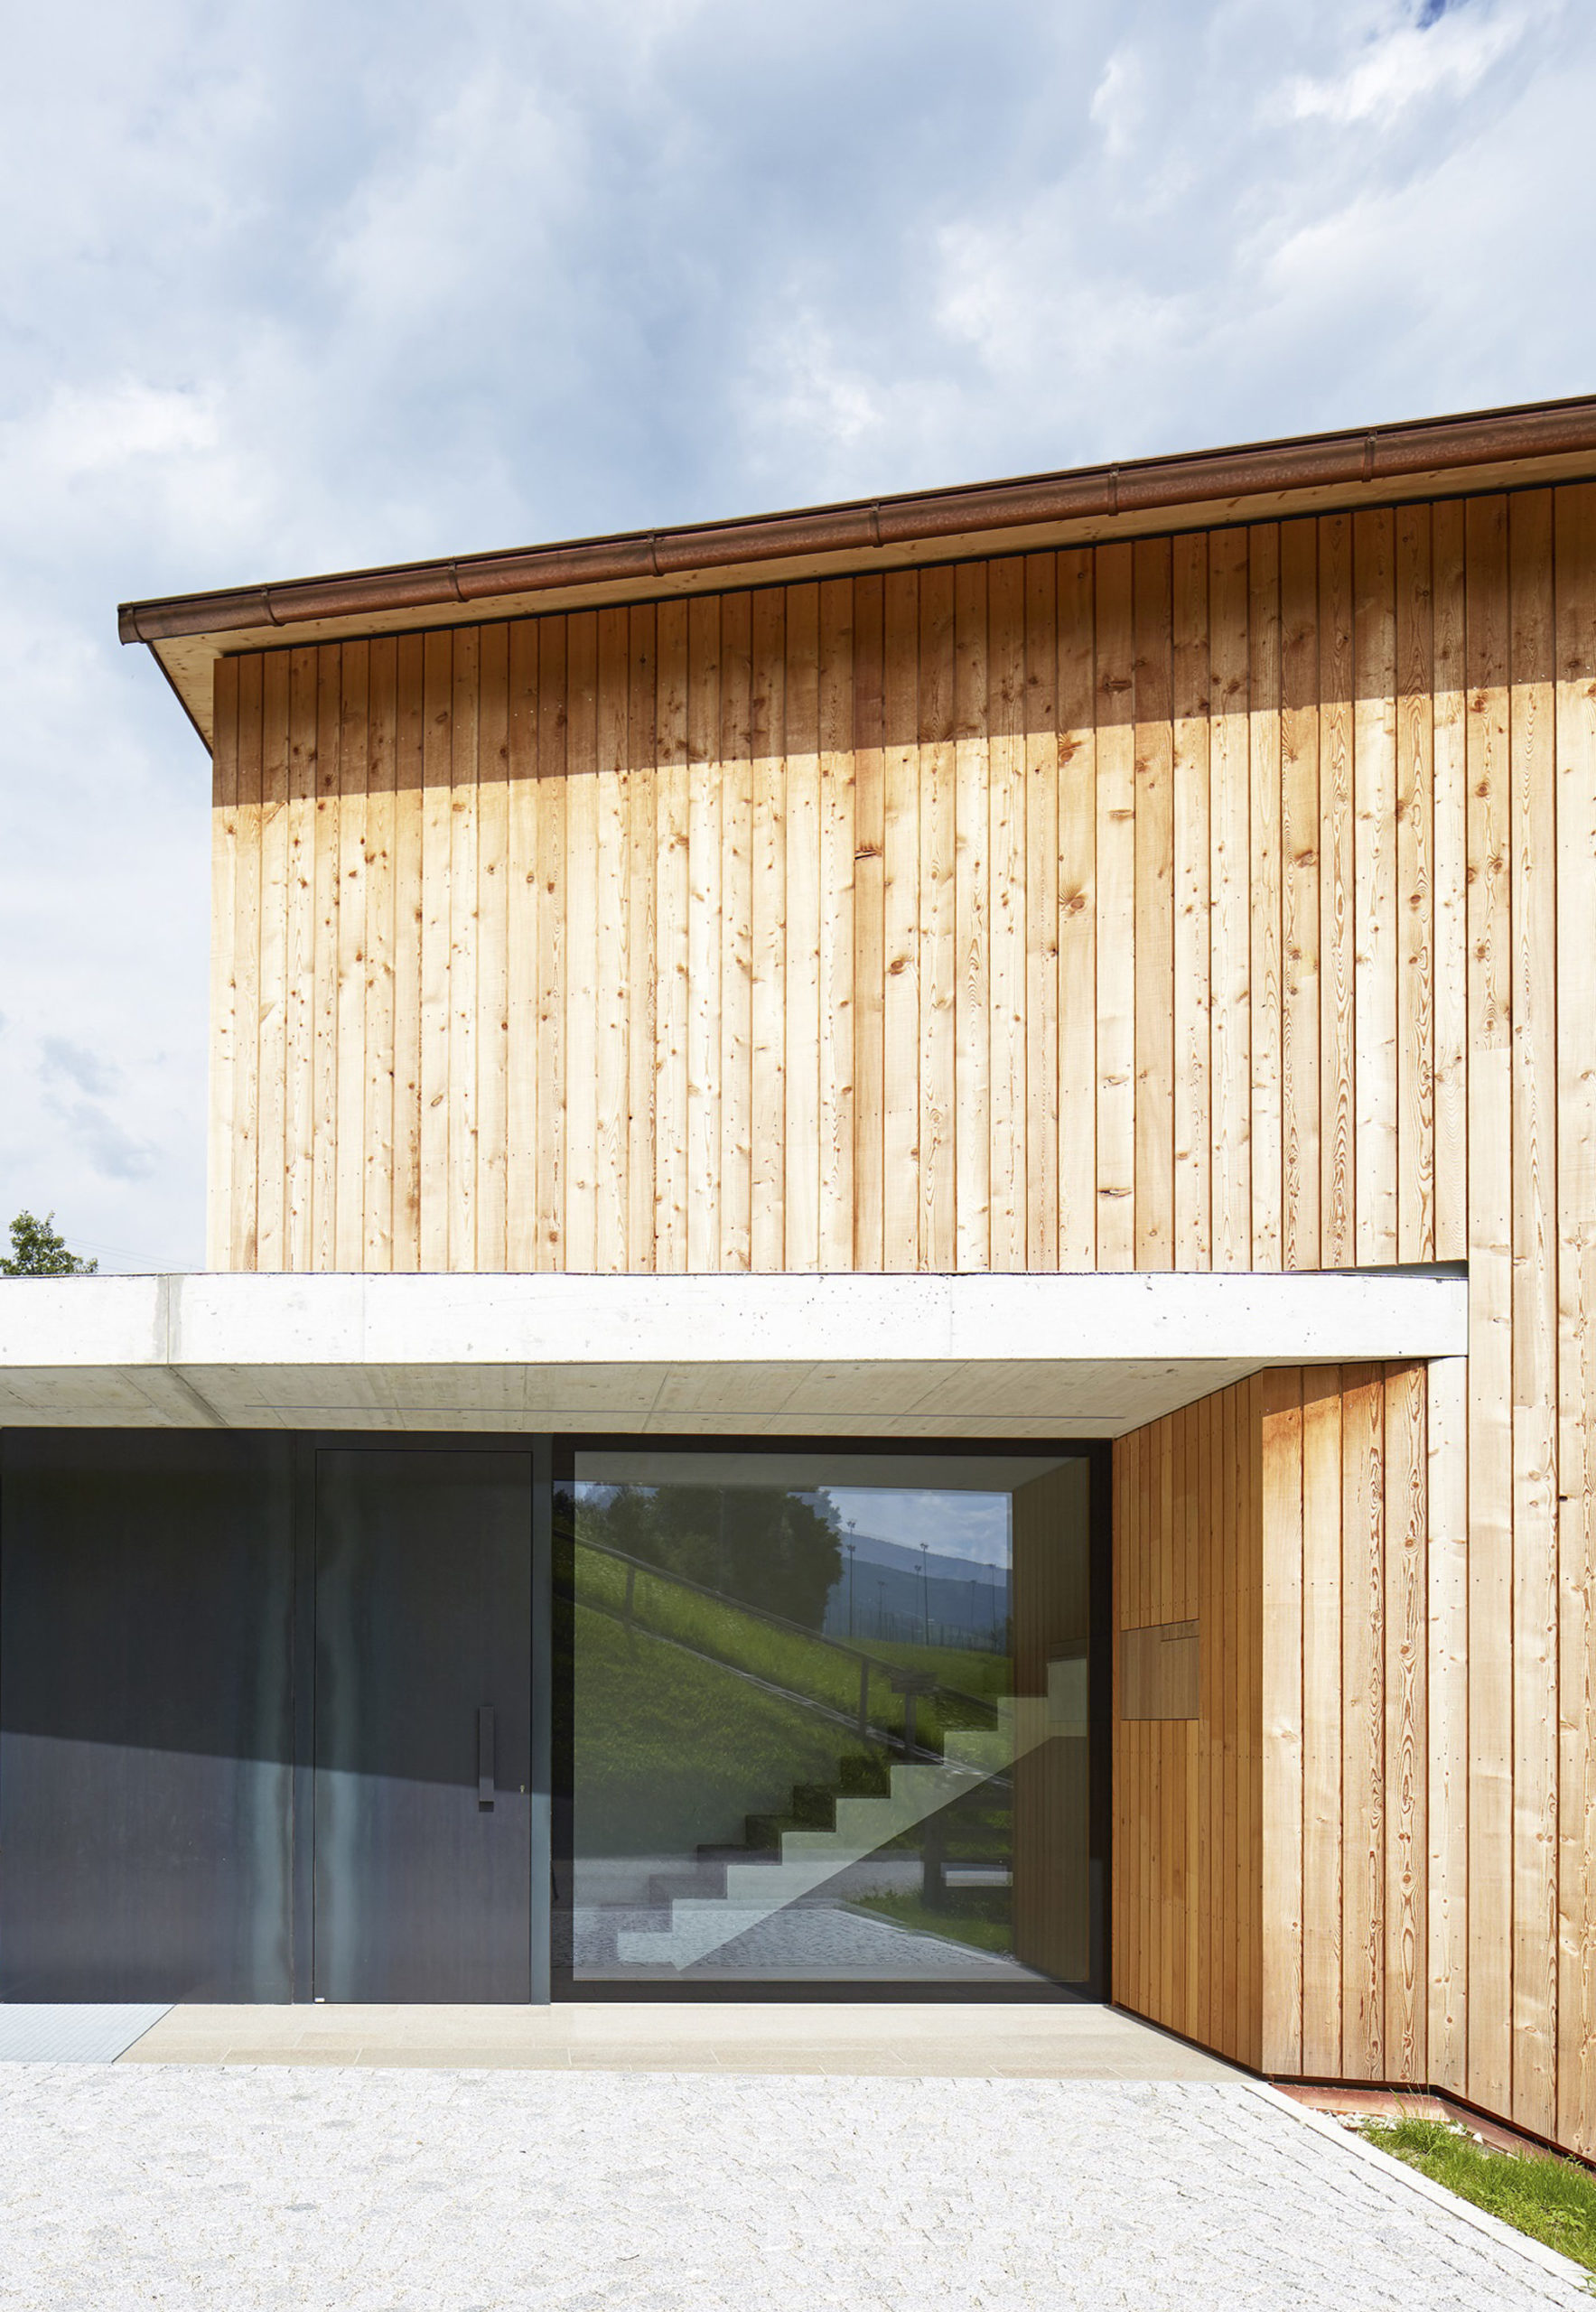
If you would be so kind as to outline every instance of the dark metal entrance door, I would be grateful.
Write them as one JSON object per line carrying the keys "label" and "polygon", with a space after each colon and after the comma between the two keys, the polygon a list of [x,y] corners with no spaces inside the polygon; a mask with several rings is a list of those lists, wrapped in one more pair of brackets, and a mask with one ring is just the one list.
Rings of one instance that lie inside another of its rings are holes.
{"label": "dark metal entrance door", "polygon": [[314,1795],[314,1994],[331,2001],[525,2002],[531,1990],[531,1639],[532,1454],[515,1451],[333,1450],[317,1455]]}

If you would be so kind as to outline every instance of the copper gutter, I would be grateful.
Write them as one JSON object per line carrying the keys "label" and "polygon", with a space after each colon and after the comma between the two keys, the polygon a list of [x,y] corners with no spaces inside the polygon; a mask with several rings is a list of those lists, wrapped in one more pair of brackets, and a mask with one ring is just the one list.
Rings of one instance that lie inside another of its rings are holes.
{"label": "copper gutter", "polygon": [[753,562],[934,543],[951,536],[1355,484],[1372,488],[1418,473],[1446,472],[1507,461],[1596,452],[1596,396],[1571,400],[1087,469],[654,532],[630,534],[125,604],[118,612],[122,641],[152,643],[170,638],[463,604],[565,587],[643,581]]}

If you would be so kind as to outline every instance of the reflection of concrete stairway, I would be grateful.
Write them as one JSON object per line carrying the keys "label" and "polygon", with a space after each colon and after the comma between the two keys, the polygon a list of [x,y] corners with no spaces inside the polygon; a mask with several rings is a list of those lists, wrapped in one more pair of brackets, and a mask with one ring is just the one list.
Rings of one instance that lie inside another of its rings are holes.
{"label": "reflection of concrete stairway", "polygon": [[793,1830],[782,1834],[779,1859],[727,1863],[723,1896],[677,1897],[672,1902],[670,1928],[660,1931],[622,1931],[616,1939],[620,1963],[691,1966],[826,1883],[1006,1767],[1059,1728],[1044,1696],[1000,1700],[996,1729],[947,1731],[942,1762],[893,1764],[885,1795],[838,1797],[831,1831]]}

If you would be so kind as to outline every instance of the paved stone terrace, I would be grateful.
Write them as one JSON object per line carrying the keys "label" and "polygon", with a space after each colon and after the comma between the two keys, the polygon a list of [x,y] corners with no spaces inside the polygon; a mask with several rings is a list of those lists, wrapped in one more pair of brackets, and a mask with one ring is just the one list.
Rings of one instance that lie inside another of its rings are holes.
{"label": "paved stone terrace", "polygon": [[260,2067],[134,2066],[0,2066],[0,2306],[4,2312],[281,2307],[283,2312],[1020,2312],[1020,2307],[1375,2312],[1591,2310],[1581,2285],[1338,2132],[1249,2084]]}

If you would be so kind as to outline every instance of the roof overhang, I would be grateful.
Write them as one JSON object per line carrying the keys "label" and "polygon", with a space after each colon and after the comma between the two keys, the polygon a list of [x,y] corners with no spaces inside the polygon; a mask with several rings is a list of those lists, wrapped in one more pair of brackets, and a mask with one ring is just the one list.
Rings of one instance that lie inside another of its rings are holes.
{"label": "roof overhang", "polygon": [[0,1281],[0,1426],[316,1429],[1055,1440],[1115,1436],[1268,1366],[1456,1356],[1467,1351],[1467,1282],[1461,1268],[1414,1267],[1302,1274],[517,1276],[431,1274],[209,1274]]}
{"label": "roof overhang", "polygon": [[229,653],[682,594],[1135,536],[1153,533],[1535,485],[1596,475],[1596,396],[1568,400],[1091,467],[932,492],[907,493],[724,522],[593,538],[123,604],[118,616],[122,640],[148,644],[207,744],[210,743],[212,666]]}

